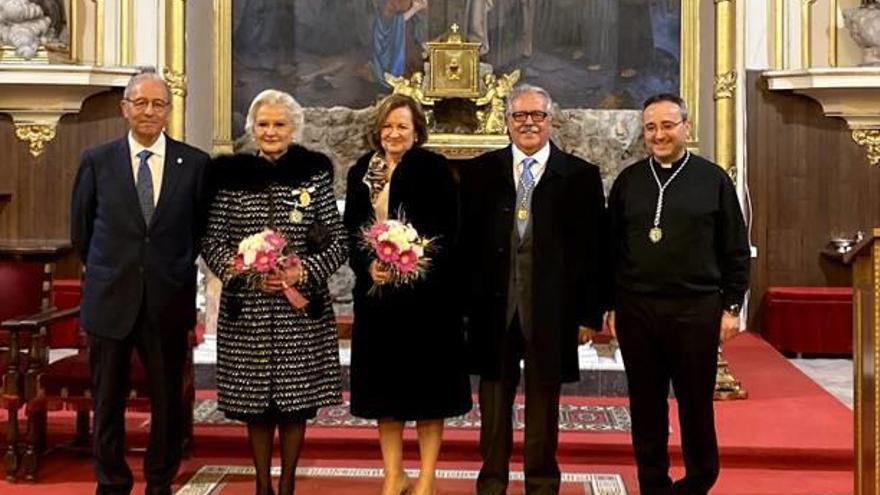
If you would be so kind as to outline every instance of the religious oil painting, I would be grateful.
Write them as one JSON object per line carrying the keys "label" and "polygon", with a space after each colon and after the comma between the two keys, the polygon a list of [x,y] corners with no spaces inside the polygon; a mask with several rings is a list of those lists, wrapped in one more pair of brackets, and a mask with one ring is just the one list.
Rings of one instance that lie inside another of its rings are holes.
{"label": "religious oil painting", "polygon": [[646,96],[661,91],[678,92],[680,87],[681,37],[681,1],[675,0],[233,0],[233,134],[241,135],[249,102],[261,90],[271,87],[291,92],[303,106],[316,107],[345,106],[355,108],[367,107],[392,90],[384,75],[409,77],[425,71],[426,43],[443,37],[451,29],[456,29],[469,41],[480,43],[481,66],[498,75],[520,70],[520,81],[547,88],[562,108],[637,109]]}

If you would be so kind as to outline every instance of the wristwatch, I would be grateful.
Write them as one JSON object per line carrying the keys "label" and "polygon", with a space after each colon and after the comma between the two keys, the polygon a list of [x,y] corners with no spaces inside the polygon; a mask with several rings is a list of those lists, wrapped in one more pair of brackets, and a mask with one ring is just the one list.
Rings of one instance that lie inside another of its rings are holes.
{"label": "wristwatch", "polygon": [[740,304],[731,304],[731,305],[726,306],[725,311],[735,317],[739,317],[742,308]]}

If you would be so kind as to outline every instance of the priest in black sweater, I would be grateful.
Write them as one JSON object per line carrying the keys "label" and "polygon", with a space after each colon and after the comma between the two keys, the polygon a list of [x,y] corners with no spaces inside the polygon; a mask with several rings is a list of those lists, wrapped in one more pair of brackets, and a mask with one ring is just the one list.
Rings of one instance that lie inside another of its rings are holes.
{"label": "priest in black sweater", "polygon": [[[632,434],[641,494],[706,494],[718,477],[719,465],[713,406],[718,344],[738,333],[740,309],[749,280],[749,249],[746,230],[733,182],[721,167],[688,151],[686,145],[689,127],[685,102],[677,95],[661,94],[648,99],[643,106],[644,138],[651,155],[622,171],[613,185],[609,198],[614,283],[606,325],[618,338],[626,369],[632,418]],[[671,380],[677,401],[686,473],[683,479],[673,482],[669,476],[668,435],[668,393]]]}

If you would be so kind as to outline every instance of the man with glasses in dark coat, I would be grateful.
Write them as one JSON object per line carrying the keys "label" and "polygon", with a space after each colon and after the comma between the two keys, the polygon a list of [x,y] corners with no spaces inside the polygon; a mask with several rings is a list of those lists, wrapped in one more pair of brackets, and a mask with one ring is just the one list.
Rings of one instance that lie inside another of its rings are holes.
{"label": "man with glasses in dark coat", "polygon": [[478,495],[506,494],[512,445],[512,410],[520,375],[520,360],[525,361],[523,370],[526,407],[524,459],[525,482],[527,495],[558,494],[561,474],[556,459],[560,384],[579,380],[578,345],[590,339],[591,329],[598,329],[601,321],[599,295],[602,229],[604,222],[604,195],[598,167],[558,149],[550,140],[553,106],[550,95],[539,87],[523,85],[511,90],[507,105],[507,123],[512,145],[483,155],[461,168],[462,228],[463,289],[468,290],[465,314],[474,372],[480,375],[481,449],[483,463],[477,482]]}

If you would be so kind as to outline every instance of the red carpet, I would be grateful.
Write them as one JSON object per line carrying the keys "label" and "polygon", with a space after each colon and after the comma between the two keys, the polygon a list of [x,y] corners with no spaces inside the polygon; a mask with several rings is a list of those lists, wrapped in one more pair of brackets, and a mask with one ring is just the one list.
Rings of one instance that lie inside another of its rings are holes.
{"label": "red carpet", "polygon": [[[853,484],[852,415],[850,410],[815,384],[757,336],[745,334],[726,345],[725,353],[733,372],[750,394],[747,401],[716,402],[716,415],[721,449],[722,473],[713,494],[814,494],[831,495],[851,493]],[[636,492],[635,475],[628,435],[623,433],[568,432],[561,433],[559,459],[566,473],[605,473],[622,475],[631,494]],[[302,466],[376,468],[379,464],[377,434],[374,428],[351,428],[311,427],[309,431]],[[40,470],[40,483],[36,485],[10,484],[0,480],[0,495],[67,493],[74,495],[93,493],[93,478],[87,457],[59,451],[47,456]],[[235,425],[197,426],[194,457],[183,464],[178,482],[182,485],[204,465],[248,465],[247,448],[243,427]],[[473,429],[448,429],[441,459],[444,469],[478,469],[477,431]],[[50,444],[68,440],[72,429],[71,416],[66,413],[52,413]],[[129,420],[130,445],[142,446],[146,443],[145,414],[133,414]],[[626,405],[626,399],[567,397],[563,401],[569,404]],[[303,495],[339,493],[344,491],[330,491],[324,481],[317,479],[301,484]],[[417,468],[414,430],[406,432],[407,468]],[[671,437],[673,465],[681,466],[678,430],[675,418]],[[516,434],[514,469],[520,469],[522,435]],[[136,477],[140,477],[141,454],[134,453],[129,456]],[[459,482],[450,482],[447,494],[460,493]],[[357,482],[375,485],[378,492],[379,480]],[[676,418],[675,402],[671,401],[671,417]],[[212,397],[212,393],[200,392],[199,397]],[[232,483],[246,487],[247,481]],[[675,467],[675,474],[680,476],[681,468]]]}

